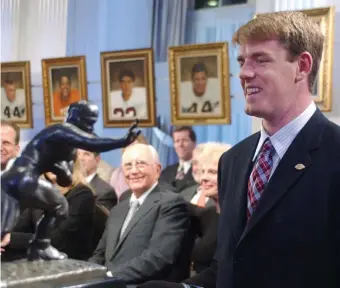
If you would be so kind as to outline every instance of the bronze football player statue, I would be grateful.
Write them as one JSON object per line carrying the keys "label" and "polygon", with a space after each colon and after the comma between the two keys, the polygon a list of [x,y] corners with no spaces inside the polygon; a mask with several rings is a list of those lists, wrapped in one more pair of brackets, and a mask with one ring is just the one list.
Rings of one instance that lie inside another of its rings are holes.
{"label": "bronze football player statue", "polygon": [[40,176],[48,172],[53,172],[57,177],[57,184],[65,188],[72,183],[72,162],[77,148],[99,153],[125,147],[134,141],[141,131],[136,131],[138,120],[133,124],[124,138],[116,139],[96,137],[93,133],[94,125],[98,118],[98,107],[86,101],[80,101],[70,105],[64,123],[53,125],[45,128],[31,140],[9,170],[3,173],[1,177],[1,239],[14,228],[20,213],[20,206],[40,209],[44,210],[44,214],[38,222],[35,234],[29,245],[26,258],[31,261],[41,259],[45,260],[66,259],[67,255],[59,251],[51,245],[49,236],[56,220],[61,217],[67,217],[68,209],[68,201],[52,183]]}

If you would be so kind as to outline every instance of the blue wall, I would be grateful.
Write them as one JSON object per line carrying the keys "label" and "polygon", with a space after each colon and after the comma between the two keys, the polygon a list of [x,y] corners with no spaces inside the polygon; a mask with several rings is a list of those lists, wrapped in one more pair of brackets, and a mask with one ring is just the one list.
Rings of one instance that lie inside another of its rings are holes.
{"label": "blue wall", "polygon": [[[144,48],[152,46],[153,32],[153,0],[128,0],[120,1],[100,0],[69,0],[67,39],[67,56],[86,55],[89,100],[95,102],[102,110],[102,100],[100,66],[100,52],[107,51]],[[234,7],[201,10],[188,13],[186,37],[186,43],[198,43],[222,41],[231,41],[232,34],[238,27],[252,18],[254,9],[246,5],[239,5]],[[231,79],[230,77],[232,100],[232,125],[206,126],[196,126],[195,129],[198,135],[198,142],[213,141],[221,141],[234,144],[251,134],[251,120],[243,112],[244,100],[237,77],[238,71],[235,47],[230,46],[229,52]],[[167,62],[155,63],[155,78],[157,115],[161,115],[162,122],[166,125],[170,125],[170,95],[168,66]],[[126,133],[126,129],[110,128],[103,128],[103,120],[101,116],[96,126],[96,134],[112,137],[121,137]],[[114,151],[103,154],[102,158],[117,167],[120,163],[121,151]],[[152,129],[145,130],[144,134],[150,133]],[[168,23],[168,25],[175,25],[178,23]]]}

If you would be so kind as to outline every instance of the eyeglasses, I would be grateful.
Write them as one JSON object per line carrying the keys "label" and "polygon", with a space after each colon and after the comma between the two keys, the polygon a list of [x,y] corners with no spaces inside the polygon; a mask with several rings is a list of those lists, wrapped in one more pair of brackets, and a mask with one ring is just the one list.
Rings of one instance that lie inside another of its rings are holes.
{"label": "eyeglasses", "polygon": [[123,167],[125,171],[129,171],[132,170],[133,166],[134,166],[137,168],[135,169],[142,170],[146,168],[146,167],[152,165],[144,161],[140,160],[137,161],[133,162],[128,162],[123,164]]}

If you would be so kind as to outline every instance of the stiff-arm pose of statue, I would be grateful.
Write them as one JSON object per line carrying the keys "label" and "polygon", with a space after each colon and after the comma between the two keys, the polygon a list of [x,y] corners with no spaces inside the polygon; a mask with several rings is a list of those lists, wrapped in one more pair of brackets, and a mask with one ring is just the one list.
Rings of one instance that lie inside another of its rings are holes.
{"label": "stiff-arm pose of statue", "polygon": [[45,213],[38,223],[35,235],[30,244],[28,251],[28,260],[43,259],[47,260],[56,259],[64,259],[68,256],[51,246],[49,236],[57,217],[67,217],[68,204],[65,198],[53,184],[40,176],[48,172],[53,172],[57,177],[58,185],[66,187],[72,183],[72,162],[74,158],[76,148],[82,149],[93,152],[104,152],[124,147],[133,142],[141,131],[136,131],[137,122],[130,128],[126,136],[120,139],[102,138],[93,135],[93,129],[98,117],[98,107],[85,101],[80,101],[70,105],[65,122],[47,127],[35,136],[27,145],[20,156],[15,161],[11,168],[1,176],[1,239],[14,228],[19,216],[20,206],[42,209]]}

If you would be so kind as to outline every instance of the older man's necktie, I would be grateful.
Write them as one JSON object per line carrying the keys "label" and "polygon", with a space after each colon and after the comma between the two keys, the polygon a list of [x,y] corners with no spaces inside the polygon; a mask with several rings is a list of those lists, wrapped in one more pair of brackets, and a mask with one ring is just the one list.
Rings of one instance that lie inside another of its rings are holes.
{"label": "older man's necktie", "polygon": [[248,190],[247,215],[248,220],[255,210],[259,202],[261,196],[269,180],[270,176],[273,166],[273,157],[275,150],[269,138],[267,138],[262,147],[259,154],[258,158],[250,175],[248,183]]}
{"label": "older man's necktie", "polygon": [[122,226],[120,234],[120,238],[121,238],[125,231],[127,227],[134,215],[137,211],[140,205],[139,204],[138,200],[136,199],[130,203],[130,208]]}

